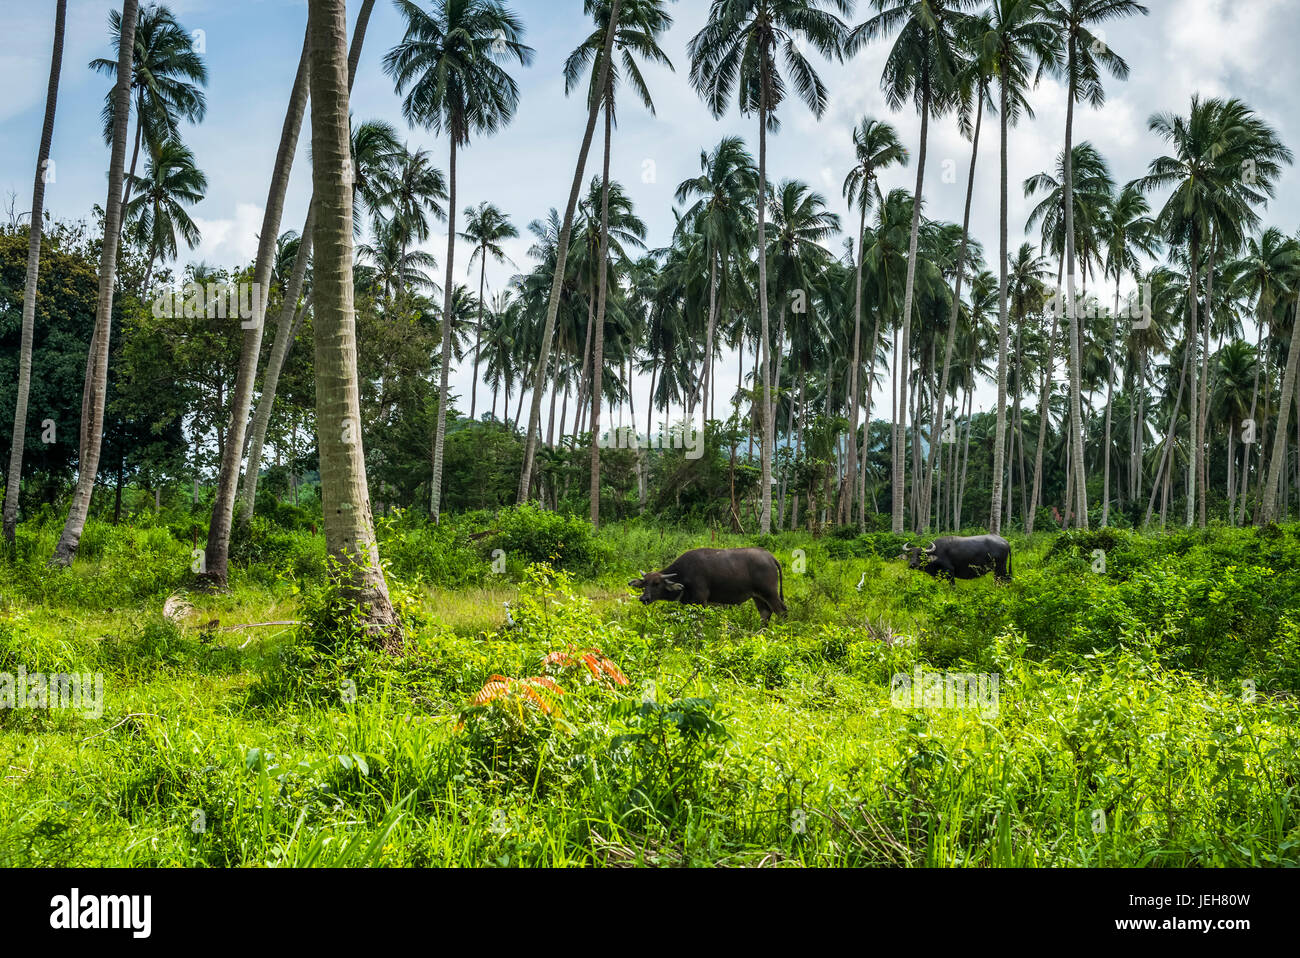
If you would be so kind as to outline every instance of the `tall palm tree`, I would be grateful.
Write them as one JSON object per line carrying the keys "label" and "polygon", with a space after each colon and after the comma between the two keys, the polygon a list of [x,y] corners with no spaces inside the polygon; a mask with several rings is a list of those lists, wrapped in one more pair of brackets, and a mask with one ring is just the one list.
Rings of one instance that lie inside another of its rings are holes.
{"label": "tall palm tree", "polygon": [[334,569],[378,645],[393,653],[401,650],[401,634],[389,596],[374,534],[363,447],[356,349],[352,267],[353,172],[349,138],[349,73],[346,47],[347,23],[345,0],[309,0],[308,19],[312,163],[316,205],[313,278],[316,404],[322,503],[327,550],[336,563]]}
{"label": "tall palm tree", "polygon": [[[275,400],[279,378],[302,316],[299,307],[312,251],[315,216],[314,193],[305,219],[287,289],[283,293],[276,334],[263,376],[261,393],[253,419],[242,499],[241,524],[248,525],[255,509],[261,454]],[[352,135],[355,198],[374,218],[378,200],[376,181],[401,149],[393,127],[378,120],[360,126]],[[349,93],[355,79],[361,51],[375,0],[363,0],[354,25],[348,60]]]}
{"label": "tall palm tree", "polygon": [[[1149,215],[1150,207],[1136,183],[1128,183],[1108,206],[1101,230],[1101,240],[1104,250],[1104,273],[1115,280],[1116,287],[1110,334],[1106,341],[1110,345],[1118,342],[1113,320],[1120,314],[1120,287],[1126,275],[1136,277],[1141,266],[1141,258],[1155,256],[1160,246],[1155,236],[1155,224]],[[1107,391],[1105,429],[1102,527],[1109,526],[1110,507],[1113,407],[1115,378],[1113,364],[1107,364]]]}
{"label": "tall palm tree", "polygon": [[[1297,381],[1300,374],[1300,297],[1295,302],[1295,310],[1291,312],[1292,321],[1287,352],[1287,362],[1282,384],[1271,462],[1263,491],[1259,517],[1259,522],[1263,524],[1276,521],[1279,517],[1278,497],[1284,471],[1288,461],[1287,441],[1292,407],[1297,393]],[[1293,283],[1300,277],[1293,277]]]}
{"label": "tall palm tree", "polygon": [[149,254],[142,287],[146,295],[155,262],[160,259],[164,262],[174,259],[178,252],[177,236],[192,250],[197,246],[201,238],[200,230],[185,210],[185,205],[192,205],[202,200],[207,188],[207,177],[198,167],[193,153],[179,141],[169,139],[148,161],[144,178],[133,178],[135,195],[124,209],[128,223],[134,223],[146,243]]}
{"label": "tall palm tree", "polygon": [[45,111],[34,180],[32,207],[29,223],[28,252],[23,299],[18,381],[15,402],[15,413],[3,508],[3,535],[8,546],[12,549],[15,539],[27,420],[27,409],[31,380],[36,298],[43,227],[44,197],[57,101],[66,19],[66,0],[56,0],[53,45]]}
{"label": "tall palm tree", "polygon": [[[949,379],[958,330],[962,291],[968,250],[970,243],[969,226],[983,115],[986,107],[993,109],[989,88],[995,75],[995,66],[977,45],[976,38],[988,30],[990,14],[986,11],[963,22],[960,40],[971,53],[958,78],[959,125],[972,144],[960,245],[957,258],[939,389],[936,393],[933,420],[936,428],[942,419],[943,403],[948,394]],[[934,475],[944,443],[931,442],[922,491],[921,517],[928,524],[930,513],[930,498],[934,482]],[[969,120],[972,106],[975,112],[974,121]]]}
{"label": "tall palm tree", "polygon": [[[842,193],[850,209],[856,207],[859,214],[859,225],[856,238],[856,259],[853,344],[849,380],[850,410],[850,435],[848,467],[850,485],[850,514],[853,500],[859,487],[858,476],[859,377],[862,353],[863,272],[865,263],[867,216],[873,202],[880,197],[878,178],[880,173],[895,165],[907,165],[907,152],[894,128],[889,124],[865,116],[853,132],[854,162],[843,183]],[[878,311],[876,331],[867,346],[868,355],[874,357],[879,335]],[[865,502],[860,502],[859,521],[865,530],[866,515]]]}
{"label": "tall palm tree", "polygon": [[1006,448],[1009,312],[1008,188],[1009,184],[1008,129],[1022,115],[1033,117],[1032,111],[1023,97],[1023,92],[1045,71],[1055,71],[1058,62],[1057,35],[1046,5],[1040,0],[993,0],[987,27],[979,39],[983,51],[996,70],[999,85],[1001,154],[1000,205],[998,398],[990,529],[996,535],[1001,527]]}
{"label": "tall palm tree", "polygon": [[112,307],[115,288],[117,259],[122,213],[122,200],[135,30],[138,0],[125,0],[118,20],[120,41],[114,104],[114,125],[99,275],[99,286],[95,325],[89,349],[79,440],[78,477],[65,524],[50,563],[67,567],[74,559],[88,513],[95,483],[102,445]]}
{"label": "tall palm tree", "polygon": [[474,249],[469,261],[470,270],[477,260],[480,266],[479,303],[479,315],[476,325],[471,394],[470,420],[475,420],[480,350],[486,304],[486,265],[489,257],[498,263],[509,261],[501,245],[505,240],[517,238],[520,233],[504,213],[491,203],[484,201],[477,207],[467,207],[465,211],[466,227],[460,237],[472,244]]}
{"label": "tall palm tree", "polygon": [[[779,59],[794,78],[794,90],[818,119],[823,115],[830,95],[800,47],[806,43],[826,57],[842,57],[847,31],[845,24],[824,6],[847,16],[853,4],[846,0],[713,0],[706,24],[689,44],[691,82],[716,118],[723,115],[734,92],[742,115],[757,114],[759,123],[759,189],[766,190],[767,134],[780,125],[776,115],[788,92],[780,67]],[[769,314],[766,250],[766,195],[758,203],[757,230],[760,344],[764,402],[762,430],[760,532],[765,535],[771,532],[772,466],[774,451],[774,426],[770,403]]]}
{"label": "tall palm tree", "polygon": [[[591,418],[590,514],[593,527],[599,527],[600,491],[600,413],[603,402],[604,328],[608,300],[609,200],[612,133],[615,120],[615,94],[620,75],[625,74],[645,107],[654,115],[654,104],[636,56],[672,69],[672,63],[659,45],[659,37],[672,25],[672,19],[663,8],[663,0],[624,0],[625,5],[614,38],[613,60],[608,71],[593,66],[588,101],[600,102],[604,115],[604,149],[602,179],[597,304],[594,320],[593,375]],[[612,9],[609,0],[586,0],[585,9],[595,22],[593,31],[568,59],[565,67],[566,93],[572,90],[589,64],[598,63],[604,52],[604,40],[609,30]],[[596,87],[599,76],[605,77],[605,88]]]}
{"label": "tall palm tree", "polygon": [[[136,125],[130,167],[122,202],[125,206],[130,200],[142,140],[155,155],[165,142],[178,138],[180,121],[201,122],[206,114],[206,100],[202,88],[207,82],[206,67],[190,33],[182,27],[168,7],[149,3],[138,11],[132,79]],[[111,143],[116,115],[114,97],[111,90],[106,97],[102,114],[104,142]],[[96,57],[90,64],[91,69],[109,76],[116,76],[117,60]],[[110,28],[115,46],[120,40],[121,17],[114,10],[110,15]]]}
{"label": "tall palm tree", "polygon": [[238,372],[232,397],[230,426],[222,455],[204,559],[203,577],[211,584],[225,586],[228,576],[229,540],[263,334],[268,289],[273,268],[285,196],[308,99],[308,59],[310,38],[305,35],[301,56],[286,111],[271,177],[254,266],[253,316],[242,323],[243,335]]}
{"label": "tall palm tree", "polygon": [[924,189],[924,178],[930,118],[943,115],[954,103],[960,69],[957,35],[974,0],[871,0],[877,14],[851,31],[848,40],[849,53],[867,42],[897,32],[897,36],[887,58],[881,84],[888,104],[896,112],[910,99],[919,111],[921,122],[907,272],[903,295],[899,351],[901,367],[894,370],[894,388],[898,415],[894,425],[892,493],[892,523],[895,534],[902,534],[904,525],[906,466],[905,445],[912,316]]}
{"label": "tall palm tree", "polygon": [[1134,0],[1055,0],[1054,14],[1063,35],[1064,59],[1067,93],[1067,110],[1064,150],[1064,205],[1068,319],[1072,436],[1072,459],[1078,466],[1074,498],[1076,521],[1080,528],[1088,528],[1088,510],[1086,480],[1082,469],[1083,447],[1081,356],[1079,321],[1075,304],[1075,255],[1076,251],[1073,161],[1073,127],[1076,101],[1083,99],[1096,108],[1105,103],[1105,89],[1102,77],[1103,69],[1119,80],[1127,79],[1129,68],[1124,59],[1109,48],[1101,31],[1093,32],[1099,25],[1150,12]]}

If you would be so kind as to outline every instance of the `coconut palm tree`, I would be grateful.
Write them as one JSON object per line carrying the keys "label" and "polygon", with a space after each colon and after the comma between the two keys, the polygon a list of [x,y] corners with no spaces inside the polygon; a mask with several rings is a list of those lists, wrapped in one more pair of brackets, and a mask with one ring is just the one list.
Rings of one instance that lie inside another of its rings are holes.
{"label": "coconut palm tree", "polygon": [[[690,42],[691,82],[716,118],[724,115],[734,92],[741,114],[759,116],[758,183],[766,190],[767,134],[778,127],[777,113],[788,92],[780,67],[782,61],[793,78],[795,92],[819,119],[828,104],[829,93],[801,49],[806,43],[825,57],[841,57],[848,30],[842,20],[824,7],[848,16],[853,4],[844,0],[713,0],[706,24]],[[757,231],[760,343],[764,398],[771,395],[769,352],[769,312],[766,255],[766,196],[758,204]],[[772,465],[774,450],[774,426],[770,403],[764,399],[762,428],[760,532],[765,535],[771,531]]]}
{"label": "coconut palm tree", "polygon": [[[405,273],[411,245],[427,241],[431,233],[430,216],[439,222],[447,219],[448,189],[443,173],[434,167],[428,150],[404,146],[387,170],[375,200],[377,211],[373,226],[377,238],[383,234],[396,242],[398,257],[395,267],[399,275]],[[392,291],[399,301],[404,302],[405,290],[399,286]]]}
{"label": "coconut palm tree", "polygon": [[908,259],[908,273],[904,285],[899,348],[901,367],[894,370],[894,389],[898,418],[894,424],[892,521],[894,534],[903,533],[906,473],[905,443],[911,342],[910,337],[924,189],[924,178],[930,120],[947,112],[956,101],[961,63],[957,38],[967,18],[964,11],[974,6],[973,0],[872,0],[876,15],[854,29],[848,36],[847,52],[852,52],[869,41],[897,33],[886,62],[881,84],[889,107],[897,112],[911,99],[919,111],[921,124]]}
{"label": "coconut palm tree", "polygon": [[[128,204],[133,187],[142,140],[155,155],[167,141],[178,139],[181,119],[199,124],[206,114],[206,100],[202,89],[207,83],[207,72],[201,53],[196,50],[193,36],[182,27],[168,7],[150,4],[139,9],[135,34],[132,83],[136,125],[129,172],[122,202]],[[102,116],[104,141],[111,144],[116,115],[112,90],[106,96]],[[96,58],[88,65],[97,72],[116,77],[117,59]],[[113,10],[108,18],[115,47],[120,41],[121,16]]]}
{"label": "coconut palm tree", "polygon": [[117,20],[120,40],[114,97],[114,123],[99,273],[99,285],[95,325],[90,344],[82,407],[83,412],[79,438],[78,477],[65,524],[51,560],[52,565],[69,566],[75,557],[91,502],[102,446],[113,298],[115,289],[117,258],[122,216],[122,197],[133,58],[135,48],[134,35],[138,9],[137,0],[124,0],[122,13]]}
{"label": "coconut palm tree", "polygon": [[[865,116],[853,132],[854,162],[843,183],[842,193],[850,209],[856,207],[859,215],[859,226],[856,238],[856,259],[853,344],[849,380],[851,441],[849,445],[848,473],[851,484],[850,511],[858,489],[858,447],[857,438],[860,410],[859,403],[860,385],[859,380],[862,352],[863,275],[866,245],[867,215],[874,201],[880,197],[878,178],[880,173],[895,165],[906,166],[907,152],[894,128],[889,124]],[[866,516],[865,501],[860,501],[859,520],[861,527],[865,529]],[[867,345],[868,355],[874,357],[878,339],[873,338]],[[878,323],[875,336],[879,334]]]}
{"label": "coconut palm tree", "polygon": [[44,199],[60,76],[66,20],[66,0],[56,0],[53,45],[45,111],[38,153],[29,226],[28,247],[24,290],[15,413],[3,509],[3,533],[6,544],[12,549],[15,539],[27,420],[27,409],[31,380],[36,298],[43,227]]}
{"label": "coconut palm tree", "polygon": [[[591,415],[590,513],[593,527],[599,527],[600,489],[600,414],[603,401],[604,329],[608,302],[609,208],[610,169],[616,90],[620,76],[625,74],[645,107],[654,115],[654,104],[637,60],[638,56],[672,70],[672,63],[659,45],[659,37],[672,25],[672,19],[664,9],[663,0],[626,0],[614,38],[613,59],[608,70],[598,68],[609,29],[612,10],[609,0],[586,0],[585,9],[595,22],[594,30],[569,57],[565,66],[566,93],[571,92],[589,65],[593,65],[589,101],[599,102],[604,114],[604,142],[597,293],[597,306],[594,319],[593,381]],[[603,75],[605,88],[596,87],[596,80]]]}
{"label": "coconut palm tree", "polygon": [[480,268],[480,279],[478,299],[479,315],[476,325],[471,394],[470,420],[475,419],[480,349],[486,303],[486,265],[489,257],[498,263],[510,262],[501,245],[504,241],[519,237],[518,230],[496,206],[486,201],[475,207],[467,207],[465,211],[466,227],[460,237],[472,244],[474,249],[469,261],[470,270],[478,261]]}
{"label": "coconut palm tree", "polygon": [[200,230],[185,210],[185,205],[192,205],[202,200],[207,188],[207,177],[198,167],[193,153],[179,141],[169,139],[147,163],[145,177],[134,179],[133,190],[135,194],[125,209],[127,222],[134,225],[146,243],[149,254],[142,287],[146,294],[155,263],[160,257],[163,263],[176,258],[178,251],[178,235],[192,251],[201,240]]}
{"label": "coconut palm tree", "polygon": [[316,405],[322,505],[327,549],[335,564],[332,568],[378,645],[391,652],[400,652],[401,639],[375,541],[362,438],[353,299],[352,254],[353,172],[350,149],[346,0],[309,0],[308,27],[310,62],[311,149],[316,205],[313,275]]}
{"label": "coconut palm tree", "polygon": [[[1119,80],[1126,79],[1129,71],[1127,63],[1107,45],[1101,25],[1148,12],[1147,8],[1134,0],[1055,0],[1053,11],[1063,37],[1063,54],[1067,93],[1067,110],[1064,149],[1065,167],[1063,176],[1067,289],[1071,407],[1073,438],[1072,462],[1083,463],[1083,439],[1080,330],[1076,313],[1074,272],[1076,244],[1073,193],[1073,130],[1075,105],[1081,98],[1097,109],[1105,103],[1103,69]],[[1076,471],[1077,477],[1074,500],[1077,524],[1081,528],[1088,528],[1088,511],[1086,482],[1081,466]]]}
{"label": "coconut palm tree", "polygon": [[1007,416],[1007,354],[1010,323],[1009,312],[1008,187],[1009,183],[1008,130],[1022,115],[1034,117],[1022,93],[1046,71],[1055,71],[1058,64],[1057,35],[1046,6],[1039,0],[993,0],[985,30],[978,40],[984,54],[995,68],[998,80],[1001,146],[1000,213],[1000,251],[998,397],[990,528],[993,533],[1000,533],[1005,467]]}

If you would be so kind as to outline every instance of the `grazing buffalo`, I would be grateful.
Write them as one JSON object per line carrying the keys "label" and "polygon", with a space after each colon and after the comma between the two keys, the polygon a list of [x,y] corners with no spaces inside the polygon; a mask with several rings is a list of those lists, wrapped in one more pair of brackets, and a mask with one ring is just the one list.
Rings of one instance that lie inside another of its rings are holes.
{"label": "grazing buffalo", "polygon": [[940,537],[927,549],[908,545],[900,558],[908,560],[910,568],[924,571],[932,576],[947,578],[953,585],[957,579],[976,579],[993,572],[997,582],[1008,582],[1012,580],[1011,547],[1006,540],[996,534],[970,537]]}
{"label": "grazing buffalo", "polygon": [[698,549],[685,553],[661,572],[652,572],[630,582],[628,586],[642,590],[641,602],[647,604],[662,600],[695,605],[739,605],[753,598],[765,627],[772,614],[786,614],[783,593],[783,576],[780,563],[770,552],[756,548],[726,550]]}

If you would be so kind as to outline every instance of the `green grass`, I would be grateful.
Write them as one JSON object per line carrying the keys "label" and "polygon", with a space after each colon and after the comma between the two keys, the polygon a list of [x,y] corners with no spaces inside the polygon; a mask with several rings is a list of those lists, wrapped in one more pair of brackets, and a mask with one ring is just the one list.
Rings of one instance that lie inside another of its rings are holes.
{"label": "green grass", "polygon": [[[1299,864],[1300,528],[1142,536],[1044,535],[1016,543],[1016,583],[1001,588],[988,579],[951,587],[903,569],[892,537],[777,536],[765,542],[783,561],[789,617],[762,632],[753,605],[730,610],[640,606],[623,583],[693,546],[753,544],[752,539],[633,524],[609,527],[589,542],[565,542],[559,574],[508,555],[505,575],[491,572],[493,541],[469,536],[498,526],[486,517],[448,530],[422,530],[403,518],[384,530],[391,579],[405,611],[409,653],[398,660],[368,650],[328,615],[334,597],[313,575],[321,540],[288,531],[235,569],[229,594],[186,593],[193,610],[177,623],[163,618],[163,601],[189,586],[189,545],[166,530],[89,525],[90,548],[70,572],[46,573],[40,560],[57,529],[25,530],[17,560],[0,568],[0,672],[103,672],[107,699],[100,719],[67,710],[0,709],[0,865],[194,865],[589,866],[594,865],[1211,866]],[[474,709],[468,703],[492,676],[541,676],[547,652],[596,645],[629,681],[610,688],[579,667],[550,672],[562,690],[552,715],[514,695]],[[915,669],[999,675],[997,712],[893,707],[891,677]],[[532,551],[574,531],[519,523],[509,533]],[[307,625],[222,631],[224,627],[293,619]],[[1107,572],[1093,572],[1094,549],[1107,550]]]}

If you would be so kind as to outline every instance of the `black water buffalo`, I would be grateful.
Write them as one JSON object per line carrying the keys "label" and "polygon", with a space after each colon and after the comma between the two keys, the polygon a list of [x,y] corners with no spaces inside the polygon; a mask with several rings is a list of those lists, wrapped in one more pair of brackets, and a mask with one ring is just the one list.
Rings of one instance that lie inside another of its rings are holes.
{"label": "black water buffalo", "polygon": [[783,595],[783,575],[780,563],[770,552],[756,548],[726,550],[698,549],[685,553],[661,572],[652,572],[628,583],[630,587],[642,590],[641,601],[646,604],[661,600],[696,605],[739,605],[753,598],[765,627],[773,613],[784,615],[787,611]]}
{"label": "black water buffalo", "polygon": [[947,578],[954,584],[957,579],[976,579],[993,572],[998,582],[1008,582],[1012,580],[1011,547],[1006,540],[996,534],[970,537],[940,537],[927,549],[908,545],[901,557],[908,560],[910,568],[924,571],[932,576]]}

